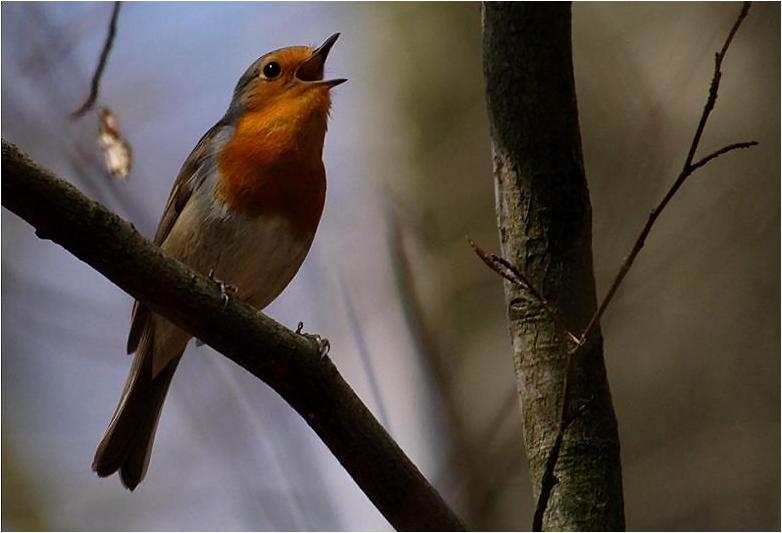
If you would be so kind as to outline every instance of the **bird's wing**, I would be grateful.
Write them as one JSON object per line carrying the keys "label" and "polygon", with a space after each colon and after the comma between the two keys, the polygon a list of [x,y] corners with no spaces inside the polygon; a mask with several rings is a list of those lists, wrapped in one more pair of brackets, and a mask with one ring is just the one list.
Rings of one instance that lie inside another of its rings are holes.
{"label": "bird's wing", "polygon": [[199,141],[181,168],[167,202],[153,240],[154,244],[160,246],[168,235],[194,190],[199,187],[209,173],[202,171],[202,167],[210,165],[215,155],[215,144],[219,144],[218,139],[223,136],[229,126],[221,120],[206,132]]}
{"label": "bird's wing", "polygon": [[[165,240],[194,191],[202,184],[209,174],[206,167],[215,165],[215,148],[230,130],[230,126],[224,118],[205,133],[185,161],[178,175],[168,199],[154,237],[153,241],[155,245],[160,246]],[[136,350],[150,318],[150,312],[148,308],[136,301],[133,307],[130,330],[127,345],[127,352],[132,353]]]}

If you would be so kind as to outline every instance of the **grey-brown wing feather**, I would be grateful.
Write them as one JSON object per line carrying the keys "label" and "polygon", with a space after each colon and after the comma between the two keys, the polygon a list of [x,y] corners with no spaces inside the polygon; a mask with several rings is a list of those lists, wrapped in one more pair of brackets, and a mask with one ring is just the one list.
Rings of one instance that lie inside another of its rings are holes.
{"label": "grey-brown wing feather", "polygon": [[[215,164],[213,142],[219,138],[225,136],[230,127],[224,118],[207,131],[194,148],[180,170],[165,207],[153,240],[155,245],[160,246],[165,240],[195,189],[201,185],[208,174],[203,169]],[[150,316],[150,309],[136,301],[133,306],[130,330],[127,343],[127,353],[134,353],[138,347],[139,342],[147,326]]]}

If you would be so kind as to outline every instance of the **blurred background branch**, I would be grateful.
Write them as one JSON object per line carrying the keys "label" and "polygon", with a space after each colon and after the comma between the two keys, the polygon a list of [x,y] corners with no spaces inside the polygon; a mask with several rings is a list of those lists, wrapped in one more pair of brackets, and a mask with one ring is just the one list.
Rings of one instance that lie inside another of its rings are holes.
{"label": "blurred background branch", "polygon": [[98,96],[101,79],[104,70],[113,44],[116,32],[117,21],[121,5],[121,1],[114,1],[112,12],[109,22],[107,34],[91,81],[89,94],[84,102],[78,109],[71,113],[71,118],[76,119],[82,116],[93,107]]}

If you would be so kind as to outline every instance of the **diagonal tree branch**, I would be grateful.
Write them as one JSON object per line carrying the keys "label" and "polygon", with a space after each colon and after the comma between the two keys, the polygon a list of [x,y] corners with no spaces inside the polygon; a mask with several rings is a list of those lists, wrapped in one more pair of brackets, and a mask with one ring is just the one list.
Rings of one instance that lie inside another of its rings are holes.
{"label": "diagonal tree branch", "polygon": [[133,227],[98,203],[85,197],[75,188],[39,166],[17,147],[2,139],[2,205],[35,226],[37,236],[55,241],[155,311],[210,345],[272,387],[305,419],[389,522],[398,530],[464,530],[460,521],[359,399],[328,358],[322,359],[312,343],[257,311],[254,307],[235,299],[225,304],[218,284],[167,257],[138,233]]}

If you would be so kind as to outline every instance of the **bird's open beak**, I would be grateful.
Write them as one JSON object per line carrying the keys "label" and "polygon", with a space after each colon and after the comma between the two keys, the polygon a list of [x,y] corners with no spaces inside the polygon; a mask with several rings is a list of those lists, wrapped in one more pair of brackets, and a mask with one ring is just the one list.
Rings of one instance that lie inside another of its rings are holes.
{"label": "bird's open beak", "polygon": [[296,70],[296,78],[302,81],[324,86],[334,87],[348,80],[343,78],[327,80],[323,80],[324,68],[325,62],[330,50],[340,35],[338,32],[331,36],[318,48],[312,53],[311,57],[302,63]]}

